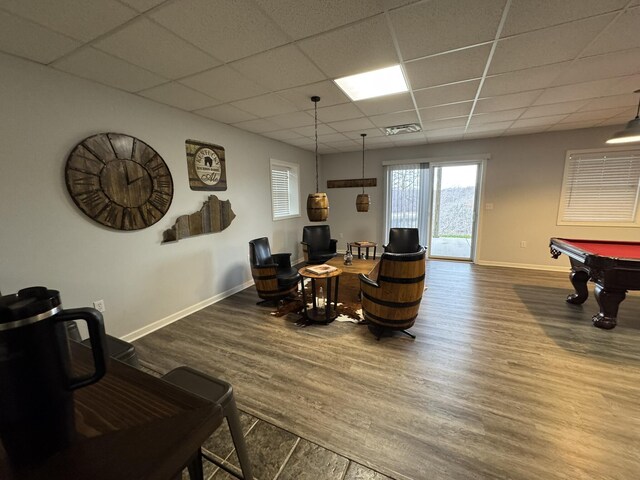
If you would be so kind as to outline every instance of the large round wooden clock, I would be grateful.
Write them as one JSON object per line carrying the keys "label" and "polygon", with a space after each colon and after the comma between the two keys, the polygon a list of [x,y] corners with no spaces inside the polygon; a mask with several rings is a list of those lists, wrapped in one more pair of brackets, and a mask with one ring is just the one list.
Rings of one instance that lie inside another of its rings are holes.
{"label": "large round wooden clock", "polygon": [[124,134],[114,133],[101,133],[85,139],[74,148],[68,157],[65,170],[67,188],[74,202],[86,215],[105,226],[120,230],[136,230],[145,228],[159,221],[169,209],[173,196],[173,182],[170,171],[161,156],[152,148],[141,140]]}

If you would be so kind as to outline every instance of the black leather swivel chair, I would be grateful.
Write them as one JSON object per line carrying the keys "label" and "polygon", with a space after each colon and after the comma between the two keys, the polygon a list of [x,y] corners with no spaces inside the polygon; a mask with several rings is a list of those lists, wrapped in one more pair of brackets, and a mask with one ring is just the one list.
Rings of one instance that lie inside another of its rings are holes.
{"label": "black leather swivel chair", "polygon": [[307,226],[303,227],[303,236],[302,241],[304,257],[307,264],[319,264],[324,263],[337,255],[337,240],[331,238],[330,229],[329,225],[318,225],[316,226]]}
{"label": "black leather swivel chair", "polygon": [[286,253],[272,254],[270,250],[269,242],[267,237],[262,237],[250,241],[250,260],[252,276],[255,282],[257,292],[259,297],[264,299],[257,304],[263,304],[269,302],[275,303],[290,295],[296,291],[301,277],[297,270],[291,266],[290,258],[292,253]]}
{"label": "black leather swivel chair", "polygon": [[423,247],[419,243],[419,236],[417,228],[391,228],[389,232],[389,243],[383,246],[385,252],[392,253],[412,253],[420,251]]}

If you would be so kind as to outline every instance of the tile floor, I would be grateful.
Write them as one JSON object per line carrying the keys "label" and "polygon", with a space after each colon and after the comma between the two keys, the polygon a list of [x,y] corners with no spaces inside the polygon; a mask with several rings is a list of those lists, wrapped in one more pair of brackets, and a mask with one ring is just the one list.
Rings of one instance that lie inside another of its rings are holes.
{"label": "tile floor", "polygon": [[[367,468],[333,452],[241,411],[241,422],[256,480],[390,480],[390,478]],[[204,451],[241,476],[240,468],[227,425],[223,422],[222,426],[211,436],[203,446]],[[212,463],[204,460],[204,477],[209,480],[234,480],[234,477]],[[182,477],[185,480],[189,478],[185,470]]]}
{"label": "tile floor", "polygon": [[[240,419],[253,469],[254,480],[393,480],[392,478],[381,474],[336,453],[244,412],[240,411]],[[202,448],[205,454],[212,457],[242,478],[239,462],[227,423],[223,423],[205,443]],[[213,463],[203,458],[204,479],[209,480],[235,480],[235,477]],[[141,370],[158,377],[159,373],[141,366]],[[182,474],[182,480],[190,480],[186,468]]]}

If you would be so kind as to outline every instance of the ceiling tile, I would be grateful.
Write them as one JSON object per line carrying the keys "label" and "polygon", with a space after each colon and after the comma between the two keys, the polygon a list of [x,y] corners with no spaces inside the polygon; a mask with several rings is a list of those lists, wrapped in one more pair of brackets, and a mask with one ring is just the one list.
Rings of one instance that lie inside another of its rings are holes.
{"label": "ceiling tile", "polygon": [[31,0],[0,0],[0,6],[13,13],[38,23],[43,26],[78,40],[89,41],[124,23],[137,15],[136,11],[114,0],[59,0],[53,1]]}
{"label": "ceiling tile", "polygon": [[341,151],[356,151],[361,150],[361,146],[356,142],[352,140],[346,140],[340,141],[329,142],[328,145],[335,148],[339,149]]}
{"label": "ceiling tile", "polygon": [[313,103],[310,98],[315,95],[320,96],[321,100],[318,103],[318,107],[340,104],[350,101],[349,99],[336,85],[333,81],[326,81],[300,87],[279,91],[278,94],[294,104],[298,109],[304,109],[313,108]]}
{"label": "ceiling tile", "polygon": [[141,18],[105,38],[95,43],[94,47],[168,78],[174,79],[207,70],[221,63],[192,45],[154,23],[144,18]]}
{"label": "ceiling tile", "polygon": [[508,36],[570,22],[588,17],[610,12],[623,8],[629,0],[512,0],[505,25],[502,32],[502,36]]}
{"label": "ceiling tile", "polygon": [[435,130],[426,132],[427,139],[429,142],[436,141],[440,141],[452,139],[456,140],[461,138],[464,133],[465,129],[464,127],[458,127],[456,128],[447,128],[440,130]]}
{"label": "ceiling tile", "polygon": [[640,47],[640,35],[638,35],[638,25],[640,25],[640,6],[627,11],[622,15],[599,36],[594,43],[589,46],[583,54],[590,55],[605,53],[637,47]]}
{"label": "ceiling tile", "polygon": [[640,72],[640,48],[636,48],[619,52],[582,58],[574,61],[570,68],[564,70],[560,75],[553,83],[553,85],[562,85],[634,74]]}
{"label": "ceiling tile", "polygon": [[296,40],[310,36],[329,30],[381,13],[382,9],[377,2],[366,0],[353,0],[349,1],[339,0],[255,0],[266,13],[291,37]]}
{"label": "ceiling tile", "polygon": [[562,122],[557,124],[550,127],[546,130],[547,132],[554,131],[568,130],[589,128],[594,126],[594,121],[583,121],[581,122],[572,122],[566,123]]}
{"label": "ceiling tile", "polygon": [[245,130],[256,133],[261,133],[273,131],[280,130],[279,126],[267,120],[258,118],[260,119],[249,120],[235,123],[234,122],[233,126]]}
{"label": "ceiling tile", "polygon": [[604,80],[600,80],[556,87],[549,88],[535,101],[534,105],[544,105],[568,101],[595,98],[607,95],[617,82],[617,79],[608,79]]}
{"label": "ceiling tile", "polygon": [[153,87],[168,80],[122,60],[92,48],[83,48],[64,58],[57,61],[52,64],[54,68],[103,84],[131,92],[135,92]]}
{"label": "ceiling tile", "polygon": [[520,119],[515,121],[512,125],[511,129],[527,128],[531,127],[546,126],[550,126],[555,124],[568,116],[566,115],[555,115],[551,116],[534,118]]}
{"label": "ceiling tile", "polygon": [[492,74],[514,71],[574,59],[590,41],[614,18],[616,14],[608,14],[553,27],[499,40],[488,72]]}
{"label": "ceiling tile", "polygon": [[283,128],[291,128],[303,126],[314,125],[314,117],[306,112],[294,112],[268,117],[267,119],[279,125]]}
{"label": "ceiling tile", "polygon": [[219,99],[224,102],[228,102],[263,94],[267,92],[264,88],[256,84],[229,67],[225,65],[183,79],[179,82],[213,97]]}
{"label": "ceiling tile", "polygon": [[550,85],[555,78],[561,73],[564,68],[568,68],[571,62],[564,62],[556,64],[549,65],[488,77],[486,78],[480,93],[480,97],[490,97],[545,88]]}
{"label": "ceiling tile", "polygon": [[369,128],[371,129],[366,129],[358,131],[345,132],[344,135],[349,138],[361,142],[361,134],[363,133],[367,135],[366,139],[367,145],[371,138],[386,136],[381,130],[380,128]]}
{"label": "ceiling tile", "polygon": [[393,136],[393,142],[395,146],[401,146],[422,145],[427,143],[427,138],[425,132],[418,132],[414,133],[404,134]]}
{"label": "ceiling tile", "polygon": [[609,94],[614,95],[631,93],[636,91],[640,86],[640,74],[637,74],[619,78],[617,82],[614,82],[613,86],[609,92]]}
{"label": "ceiling tile", "polygon": [[539,126],[519,127],[514,128],[514,127],[508,129],[500,136],[506,136],[523,135],[541,133],[547,130],[551,127],[548,125],[543,125]]}
{"label": "ceiling tile", "polygon": [[[306,137],[315,137],[315,128],[314,124],[309,126],[293,127],[292,130]],[[323,124],[318,124],[318,135],[322,135],[326,134],[335,133],[336,130],[327,125]]]}
{"label": "ceiling tile", "polygon": [[542,90],[534,90],[525,92],[479,99],[476,103],[474,113],[486,113],[504,110],[510,110],[530,106],[534,101],[542,92]]}
{"label": "ceiling tile", "polygon": [[122,2],[137,10],[139,12],[144,12],[162,3],[167,0],[119,0]]}
{"label": "ceiling tile", "polygon": [[437,130],[441,130],[447,128],[461,127],[465,127],[468,120],[468,116],[461,116],[461,117],[430,121],[425,122],[423,118],[423,131]]}
{"label": "ceiling tile", "polygon": [[584,111],[593,110],[597,110],[620,107],[632,107],[638,104],[639,95],[634,93],[632,94],[627,94],[608,96],[587,101],[587,102],[582,108],[578,109]]}
{"label": "ceiling tile", "polygon": [[0,10],[0,51],[19,56],[40,63],[47,64],[68,53],[80,46],[80,42],[53,31],[49,30],[34,23],[4,12]]}
{"label": "ceiling tile", "polygon": [[229,104],[225,104],[201,109],[194,112],[199,115],[218,121],[229,124],[237,123],[257,118],[253,115],[243,111]]}
{"label": "ceiling tile", "polygon": [[260,117],[270,117],[276,115],[294,112],[297,110],[295,105],[280,97],[274,94],[268,94],[234,102],[233,101],[232,105],[242,110]]}
{"label": "ceiling tile", "polygon": [[424,59],[406,63],[405,68],[413,89],[429,87],[478,78],[482,76],[490,50],[490,45],[484,45],[435,56]]}
{"label": "ceiling tile", "polygon": [[513,120],[508,121],[494,122],[474,124],[469,126],[466,131],[467,134],[472,133],[485,133],[490,132],[495,133],[496,137],[502,133],[513,124]]}
{"label": "ceiling tile", "polygon": [[423,89],[414,91],[414,97],[418,108],[429,107],[462,101],[473,100],[477,92],[480,80],[471,80],[458,83]]}
{"label": "ceiling tile", "polygon": [[480,2],[476,0],[431,0],[393,11],[389,13],[396,35],[402,56],[405,61],[494,40],[506,0],[484,0]]}
{"label": "ceiling tile", "polygon": [[471,100],[467,102],[459,103],[420,109],[420,116],[423,122],[427,122],[435,120],[464,116],[466,116],[470,114],[473,103]]}
{"label": "ceiling tile", "polygon": [[512,121],[517,119],[523,114],[525,110],[524,108],[520,108],[521,109],[508,110],[489,113],[475,114],[471,117],[470,125],[474,125],[507,121]]}
{"label": "ceiling tile", "polygon": [[355,119],[333,122],[329,123],[329,126],[337,131],[342,133],[351,131],[360,130],[364,130],[376,127],[375,126],[370,119],[364,118],[358,118],[360,119]]}
{"label": "ceiling tile", "polygon": [[318,136],[318,141],[325,144],[333,142],[345,141],[354,142],[341,133],[333,132],[334,133],[323,134]]}
{"label": "ceiling tile", "polygon": [[388,147],[393,147],[393,136],[381,136],[379,137],[375,137],[371,138],[367,137],[366,144],[367,148],[371,147],[376,146],[383,148]]}
{"label": "ceiling tile", "polygon": [[399,62],[387,24],[383,16],[379,16],[298,42],[299,46],[320,69],[331,78],[335,78],[390,66]]}
{"label": "ceiling tile", "polygon": [[[320,122],[326,123],[343,120],[346,120],[363,117],[362,112],[352,103],[347,103],[326,107],[318,108],[318,118]],[[313,116],[314,114],[313,110],[308,111],[309,115]]]}
{"label": "ceiling tile", "polygon": [[290,144],[305,149],[309,149],[309,147],[311,147],[315,148],[315,144],[314,140],[304,137],[300,137],[302,138],[294,138],[286,141]]}
{"label": "ceiling tile", "polygon": [[278,140],[283,141],[288,141],[288,140],[304,138],[299,134],[293,131],[289,130],[279,130],[281,131],[268,132],[263,134],[264,136]]}
{"label": "ceiling tile", "polygon": [[325,75],[294,45],[287,45],[237,61],[231,64],[232,67],[270,90],[275,91],[320,81],[326,79]]}
{"label": "ceiling tile", "polygon": [[236,0],[232,2],[225,0],[178,0],[166,4],[150,13],[151,18],[198,47],[224,62],[229,62],[287,43],[288,39],[274,23],[249,0]]}
{"label": "ceiling tile", "polygon": [[527,109],[520,118],[531,118],[549,116],[561,114],[569,114],[579,110],[583,106],[588,103],[588,100],[576,100],[578,101],[563,102],[546,105],[534,106]]}
{"label": "ceiling tile", "polygon": [[622,114],[630,111],[628,107],[621,107],[617,108],[605,109],[601,110],[587,111],[576,112],[569,115],[564,118],[562,122],[577,122],[593,120],[605,120]]}
{"label": "ceiling tile", "polygon": [[363,100],[356,102],[357,107],[366,115],[375,115],[399,112],[414,109],[414,104],[412,99],[410,93],[400,93],[371,99]]}
{"label": "ceiling tile", "polygon": [[384,127],[405,124],[414,123],[418,123],[418,117],[415,111],[412,111],[388,114],[380,115],[369,117],[369,119],[375,126],[380,127]]}
{"label": "ceiling tile", "polygon": [[171,82],[138,92],[138,94],[142,96],[164,104],[170,105],[185,110],[190,111],[216,105],[219,101],[185,86],[174,82]]}

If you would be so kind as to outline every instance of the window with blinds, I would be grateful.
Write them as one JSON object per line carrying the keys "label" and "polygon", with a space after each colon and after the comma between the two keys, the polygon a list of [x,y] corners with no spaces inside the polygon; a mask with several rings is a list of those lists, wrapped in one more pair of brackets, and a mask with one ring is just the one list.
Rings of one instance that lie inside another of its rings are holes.
{"label": "window with blinds", "polygon": [[640,226],[640,219],[638,214],[640,193],[640,149],[627,149],[623,150],[619,149],[605,149],[598,151],[568,151],[566,160],[558,218],[558,225]]}
{"label": "window with blinds", "polygon": [[300,215],[299,200],[299,188],[298,173],[299,169],[298,165],[282,161],[272,159],[270,163],[271,177],[272,209],[274,220],[289,218]]}

